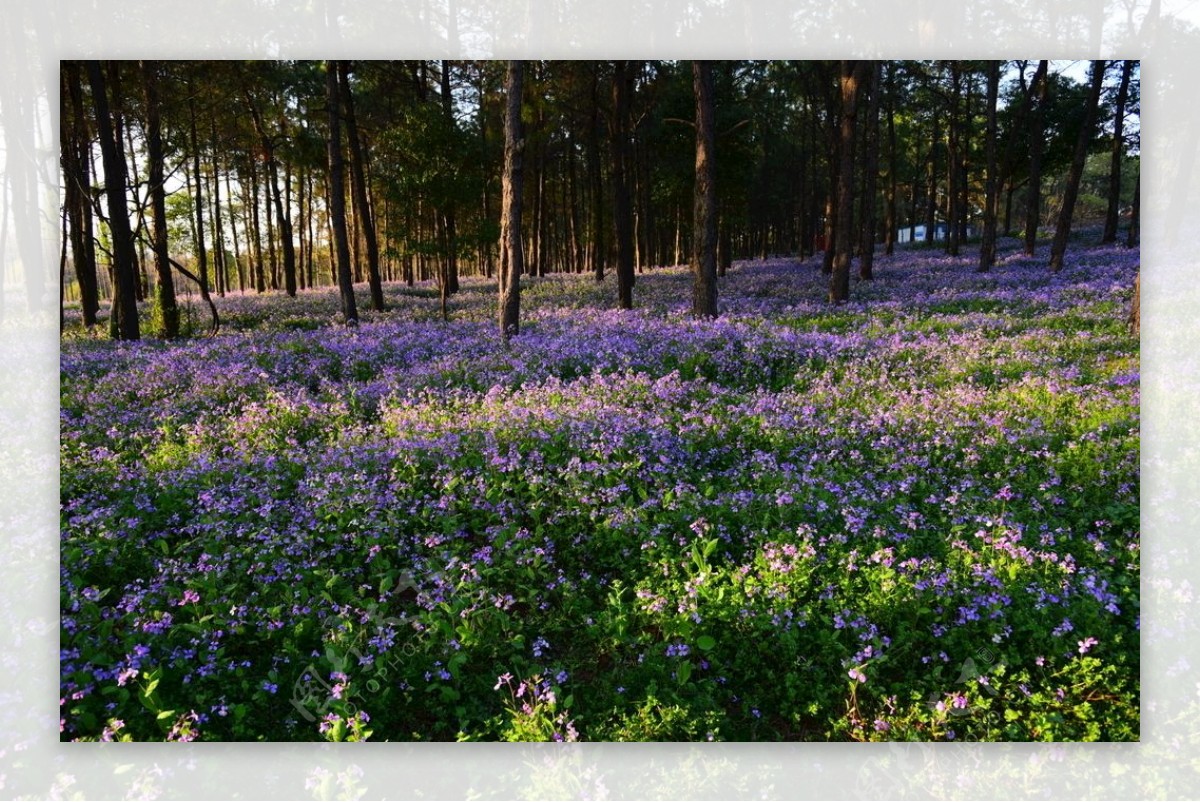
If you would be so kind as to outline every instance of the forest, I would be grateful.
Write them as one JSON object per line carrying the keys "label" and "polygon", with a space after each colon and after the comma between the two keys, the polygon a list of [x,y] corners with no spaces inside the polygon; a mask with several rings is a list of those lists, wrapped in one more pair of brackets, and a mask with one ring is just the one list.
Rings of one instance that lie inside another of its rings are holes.
{"label": "forest", "polygon": [[62,204],[60,269],[61,735],[64,740],[1137,740],[1139,728],[1139,63],[1135,61],[63,61],[60,67]]}

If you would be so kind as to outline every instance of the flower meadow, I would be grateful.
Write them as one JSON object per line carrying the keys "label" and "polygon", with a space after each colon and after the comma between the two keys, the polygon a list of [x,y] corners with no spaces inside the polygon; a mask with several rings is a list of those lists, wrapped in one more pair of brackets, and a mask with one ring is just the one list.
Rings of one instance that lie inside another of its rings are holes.
{"label": "flower meadow", "polygon": [[494,283],[466,278],[443,323],[435,288],[389,286],[388,307],[350,330],[338,325],[333,291],[218,299],[225,326],[216,338],[118,343],[88,337],[68,324],[61,347],[61,739],[66,740],[735,740],[1137,740],[1139,732],[1139,352],[1123,325],[1140,256],[1136,250],[1079,247],[1059,275],[1006,240],[993,272],[976,274],[973,259],[915,249],[877,260],[877,280],[856,284],[851,304],[829,306],[818,259],[737,262],[720,284],[722,317],[700,322],[687,316],[691,278],[684,268],[653,269],[637,277],[634,311],[613,310],[614,282],[570,275],[523,279],[522,333],[505,346],[496,332]]}

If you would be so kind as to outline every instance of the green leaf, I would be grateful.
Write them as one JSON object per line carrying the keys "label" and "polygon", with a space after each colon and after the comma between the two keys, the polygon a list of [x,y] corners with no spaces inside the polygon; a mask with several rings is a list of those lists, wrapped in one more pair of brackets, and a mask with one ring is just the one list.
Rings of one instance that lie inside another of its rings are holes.
{"label": "green leaf", "polygon": [[679,667],[677,671],[677,676],[679,684],[684,684],[687,682],[691,675],[693,667],[690,662],[684,662]]}
{"label": "green leaf", "polygon": [[712,636],[706,635],[702,635],[697,640],[697,645],[700,650],[705,651],[711,650],[716,644],[716,640]]}

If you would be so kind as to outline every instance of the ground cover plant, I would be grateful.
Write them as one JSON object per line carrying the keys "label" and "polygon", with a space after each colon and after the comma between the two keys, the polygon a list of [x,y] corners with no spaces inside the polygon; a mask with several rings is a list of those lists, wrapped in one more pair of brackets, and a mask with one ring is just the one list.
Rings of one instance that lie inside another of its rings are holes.
{"label": "ground cover plant", "polygon": [[1139,355],[1123,323],[1138,262],[1137,250],[1079,247],[1059,274],[1005,241],[993,272],[975,273],[973,260],[917,249],[876,261],[877,280],[856,285],[850,304],[828,306],[819,262],[782,259],[737,263],[720,285],[722,317],[710,322],[688,317],[690,277],[684,269],[657,269],[637,277],[635,311],[611,310],[614,286],[581,276],[525,279],[522,333],[504,345],[495,330],[495,284],[466,278],[443,323],[436,291],[389,286],[387,312],[367,312],[357,329],[338,326],[333,291],[224,299],[220,337],[172,342],[101,342],[67,328],[61,350],[61,738],[68,740],[1136,740],[1139,727]]}

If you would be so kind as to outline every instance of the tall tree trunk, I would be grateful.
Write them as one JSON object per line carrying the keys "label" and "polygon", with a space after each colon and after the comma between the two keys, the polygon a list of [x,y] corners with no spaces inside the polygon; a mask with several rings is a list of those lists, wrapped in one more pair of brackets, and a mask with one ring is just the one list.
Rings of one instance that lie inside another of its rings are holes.
{"label": "tall tree trunk", "polygon": [[888,170],[888,184],[885,211],[885,254],[889,256],[893,255],[897,234],[897,211],[896,207],[897,191],[897,146],[895,126],[895,83],[894,76],[895,64],[888,62],[888,116],[887,120],[889,161]]}
{"label": "tall tree trunk", "polygon": [[305,258],[311,246],[306,240],[306,232],[304,222],[306,218],[306,199],[304,179],[307,171],[304,166],[300,164],[296,180],[296,208],[298,217],[299,229],[298,233],[297,274],[299,288],[302,292],[306,287],[306,277],[304,269]]}
{"label": "tall tree trunk", "polygon": [[354,103],[348,75],[349,71],[348,61],[336,61],[336,68],[341,100],[345,113],[346,133],[348,141],[353,181],[354,205],[365,245],[367,268],[367,276],[370,292],[372,308],[377,311],[384,311],[384,302],[379,264],[379,255],[375,224],[371,210],[365,167],[365,147],[360,136],[354,109]]}
{"label": "tall tree trunk", "polygon": [[[268,247],[269,279],[270,290],[276,291],[280,290],[280,275],[277,242],[275,231],[274,217],[272,213],[272,201],[269,174],[264,173],[263,180],[264,203],[265,207],[263,211],[267,225],[267,234],[266,239]],[[331,255],[331,266],[334,261]]]}
{"label": "tall tree trunk", "polygon": [[125,340],[139,340],[140,336],[134,283],[136,279],[134,246],[127,208],[125,163],[121,151],[121,143],[116,137],[107,96],[106,82],[99,61],[88,61],[87,65],[97,126],[105,173],[105,185],[109,211],[109,225],[112,236],[112,248],[114,283],[113,314],[116,322],[113,331],[115,338]]}
{"label": "tall tree trunk", "polygon": [[986,67],[987,73],[986,78],[987,82],[985,146],[987,163],[986,170],[984,213],[981,249],[978,272],[988,272],[995,263],[998,202],[998,169],[996,144],[997,132],[997,119],[996,106],[998,98],[998,88],[1002,63],[998,61],[988,61]]}
{"label": "tall tree trunk", "polygon": [[267,131],[263,120],[248,91],[244,92],[254,126],[260,139],[267,166],[268,192],[274,204],[281,251],[283,259],[283,275],[286,293],[290,297],[295,297],[297,288],[295,251],[290,216],[284,205],[278,178],[278,163],[276,158],[274,141]]}
{"label": "tall tree trunk", "polygon": [[614,65],[614,73],[612,89],[613,103],[613,125],[611,135],[614,199],[614,216],[617,250],[618,303],[621,309],[632,309],[632,291],[635,279],[634,266],[634,247],[633,214],[630,192],[631,151],[630,146],[630,112],[634,78],[634,71],[628,61],[617,61]]}
{"label": "tall tree trunk", "polygon": [[952,256],[959,255],[960,237],[959,221],[960,217],[959,173],[961,168],[960,145],[960,134],[961,74],[957,61],[950,61],[951,87],[951,98],[948,121],[947,184],[947,224],[946,253]]}
{"label": "tall tree trunk", "polygon": [[84,325],[89,329],[96,325],[99,306],[98,285],[91,210],[91,184],[88,154],[90,139],[87,132],[83,103],[81,68],[79,62],[64,61],[60,72],[64,88],[60,96],[62,107],[60,111],[62,159],[65,178],[64,195],[69,217],[72,260],[80,291],[81,306]]}
{"label": "tall tree trunk", "polygon": [[143,233],[146,229],[145,212],[139,198],[137,188],[142,184],[138,172],[136,150],[131,126],[124,125],[124,91],[117,80],[118,70],[114,65],[110,70],[114,77],[111,92],[122,92],[122,101],[113,107],[115,121],[123,131],[123,141],[129,151],[122,150],[122,159],[126,158],[127,174],[134,197],[134,204],[136,208],[136,222],[133,227],[132,235],[135,246],[135,277],[136,299],[139,303],[144,302],[149,291],[149,279],[144,241],[147,237]]}
{"label": "tall tree trunk", "polygon": [[[492,219],[490,185],[491,172],[488,167],[487,134],[488,130],[484,99],[485,94],[484,77],[484,71],[481,67],[478,71],[478,112],[477,116],[479,133],[479,148],[481,164],[485,165],[482,186],[483,219],[488,224]],[[493,250],[490,244],[480,237],[480,246],[482,253],[483,268],[486,278],[491,279],[494,272]]]}
{"label": "tall tree trunk", "polygon": [[260,294],[265,292],[266,288],[264,261],[262,250],[262,237],[259,210],[259,191],[256,165],[251,161],[249,165],[250,182],[249,186],[248,205],[251,211],[251,220],[253,231],[251,236],[253,247],[255,290]]}
{"label": "tall tree trunk", "polygon": [[500,258],[498,288],[498,313],[501,335],[506,341],[519,333],[520,307],[520,277],[523,271],[523,256],[521,238],[521,212],[523,181],[522,158],[525,145],[521,117],[524,61],[508,61],[505,81],[504,152],[501,192]]}
{"label": "tall tree trunk", "polygon": [[216,270],[218,294],[223,297],[227,288],[228,273],[225,256],[223,225],[220,207],[220,180],[218,170],[218,155],[220,151],[218,146],[215,115],[210,117],[210,139],[212,150],[212,194],[213,212],[214,270]]}
{"label": "tall tree trunk", "polygon": [[347,326],[357,325],[358,317],[350,264],[350,256],[346,224],[344,166],[341,147],[338,80],[335,62],[326,62],[326,97],[328,109],[328,131],[327,148],[330,188],[330,213],[336,251],[338,284],[344,321]]}
{"label": "tall tree trunk", "polygon": [[149,189],[153,219],[152,240],[157,281],[156,298],[161,336],[169,339],[179,336],[179,312],[176,300],[170,261],[164,182],[164,157],[161,130],[160,98],[158,90],[157,62],[143,60],[140,65],[145,103],[147,153]]}
{"label": "tall tree trunk", "polygon": [[1108,201],[1105,225],[1101,243],[1112,243],[1116,241],[1118,229],[1121,187],[1121,168],[1124,152],[1123,129],[1125,112],[1134,60],[1125,60],[1122,65],[1121,77],[1115,107],[1113,141],[1109,179]]}
{"label": "tall tree trunk", "polygon": [[568,216],[568,225],[571,256],[571,271],[577,273],[583,272],[584,267],[584,248],[578,202],[580,195],[578,184],[578,172],[575,155],[574,136],[571,136],[570,145],[567,150],[565,157],[567,161],[567,182],[566,209]]}
{"label": "tall tree trunk", "polygon": [[239,286],[239,291],[244,293],[246,288],[246,275],[244,263],[241,256],[236,217],[234,213],[234,195],[232,190],[231,177],[232,169],[225,171],[226,187],[226,196],[230,202],[229,216],[230,228],[233,240],[235,264],[238,276]]}
{"label": "tall tree trunk", "polygon": [[876,195],[879,155],[879,139],[878,124],[880,97],[882,62],[875,62],[867,67],[871,70],[869,90],[870,94],[865,142],[866,146],[866,157],[864,183],[864,196],[862,200],[862,227],[859,275],[862,280],[872,280],[876,232]]}
{"label": "tall tree trunk", "polygon": [[[446,264],[444,273],[446,292],[451,295],[459,292],[459,277],[456,204],[451,199],[443,210],[443,216],[446,239]],[[449,130],[454,130],[456,126],[454,118],[450,79],[451,61],[443,60],[441,66],[441,98],[443,117]]]}
{"label": "tall tree trunk", "polygon": [[1072,162],[1069,173],[1052,246],[1049,266],[1053,272],[1061,271],[1071,229],[1075,205],[1091,139],[1094,125],[1098,112],[1105,69],[1105,60],[1094,60],[1092,64],[1091,86]]}
{"label": "tall tree trunk", "polygon": [[316,248],[316,243],[314,227],[314,191],[313,170],[306,171],[306,195],[309,201],[306,214],[304,218],[304,224],[306,228],[309,245],[306,255],[305,269],[307,273],[307,283],[310,288],[315,287],[314,252]]}
{"label": "tall tree trunk", "polygon": [[1026,220],[1024,244],[1024,252],[1031,257],[1035,252],[1037,232],[1040,223],[1041,163],[1043,144],[1043,129],[1048,86],[1047,75],[1048,61],[1041,59],[1031,83],[1031,93],[1037,96],[1036,104],[1031,107],[1032,121],[1030,147],[1030,163],[1026,205]]}
{"label": "tall tree trunk", "polygon": [[830,284],[829,299],[831,303],[843,303],[849,300],[849,286],[853,233],[852,229],[854,146],[858,90],[864,70],[864,62],[842,60],[841,65],[840,85],[841,97],[838,186],[837,191],[837,220],[835,232],[834,259]]}
{"label": "tall tree trunk", "polygon": [[940,141],[941,133],[936,109],[933,109],[933,134],[930,147],[929,162],[929,172],[926,201],[926,230],[925,243],[932,245],[935,241],[937,218],[937,183],[938,179],[937,162],[937,152]]}
{"label": "tall tree trunk", "polygon": [[714,318],[718,317],[717,290],[716,216],[715,153],[715,131],[714,90],[711,63],[706,61],[692,61],[696,112],[695,120],[696,142],[693,243],[691,262],[693,277],[693,315],[698,318]]}
{"label": "tall tree trunk", "polygon": [[591,235],[588,243],[590,264],[596,281],[603,281],[607,254],[605,244],[603,217],[603,181],[600,159],[600,111],[599,88],[599,63],[593,63],[592,68],[590,102],[590,116],[587,147],[587,166],[591,187]]}
{"label": "tall tree trunk", "polygon": [[204,210],[199,143],[197,131],[195,102],[193,96],[189,101],[189,114],[191,141],[193,153],[192,172],[194,181],[196,216],[195,236],[197,253],[199,288],[202,299],[207,303],[211,304],[209,292],[207,255],[204,226]]}

